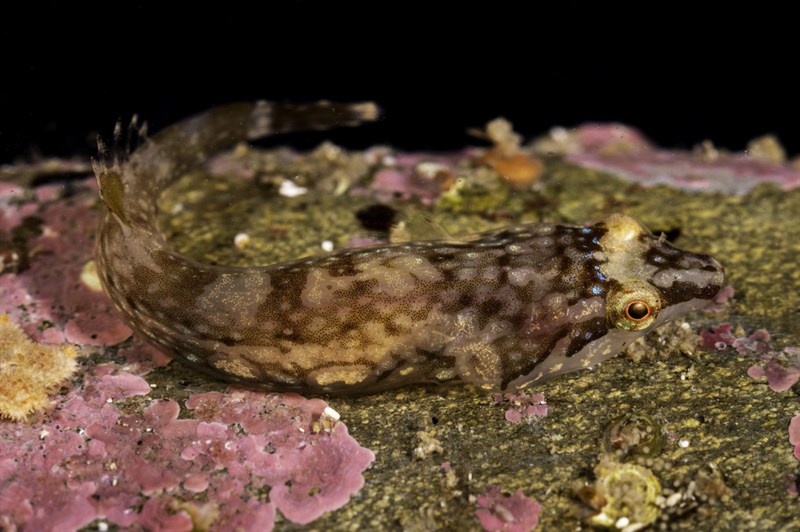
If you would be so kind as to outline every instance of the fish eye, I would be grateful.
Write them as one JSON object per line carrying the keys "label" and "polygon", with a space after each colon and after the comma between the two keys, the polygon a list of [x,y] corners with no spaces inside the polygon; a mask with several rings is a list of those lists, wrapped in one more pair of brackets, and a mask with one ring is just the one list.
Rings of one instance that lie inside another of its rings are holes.
{"label": "fish eye", "polygon": [[625,309],[625,313],[628,318],[633,321],[640,321],[648,317],[651,312],[649,305],[645,301],[639,300],[629,302]]}
{"label": "fish eye", "polygon": [[663,300],[657,289],[647,283],[639,281],[628,281],[616,287],[610,292],[606,302],[606,314],[609,324],[613,327],[633,331],[645,330],[654,323],[659,311],[663,306]]}

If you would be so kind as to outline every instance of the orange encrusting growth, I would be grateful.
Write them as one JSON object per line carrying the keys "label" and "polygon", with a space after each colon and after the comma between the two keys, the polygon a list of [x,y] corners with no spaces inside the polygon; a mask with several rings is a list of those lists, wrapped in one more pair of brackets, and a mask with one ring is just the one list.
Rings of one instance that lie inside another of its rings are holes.
{"label": "orange encrusting growth", "polygon": [[486,131],[472,131],[476,136],[491,141],[494,145],[479,158],[480,162],[491,167],[499,174],[508,180],[509,185],[518,188],[524,188],[538,181],[543,173],[544,169],[543,163],[531,154],[522,149],[521,145],[522,137],[514,132],[511,123],[503,118],[498,118],[486,124]]}
{"label": "orange encrusting growth", "polygon": [[77,367],[76,361],[77,349],[69,344],[49,346],[31,341],[17,324],[11,321],[7,315],[0,315],[0,416],[14,420],[22,420],[30,413],[48,406],[48,391],[74,373]]}

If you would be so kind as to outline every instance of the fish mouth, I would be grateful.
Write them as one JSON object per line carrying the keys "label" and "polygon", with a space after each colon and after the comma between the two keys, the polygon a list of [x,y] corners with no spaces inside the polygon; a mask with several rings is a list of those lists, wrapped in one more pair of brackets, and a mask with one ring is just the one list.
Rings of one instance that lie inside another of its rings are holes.
{"label": "fish mouth", "polygon": [[712,273],[708,282],[708,287],[702,293],[708,295],[708,299],[713,300],[720,292],[724,285],[725,272],[723,266],[718,260],[711,256],[702,254],[695,254],[695,256],[700,263],[703,264],[703,270]]}
{"label": "fish mouth", "polygon": [[692,263],[690,267],[676,276],[670,286],[660,288],[665,300],[665,306],[659,314],[656,324],[658,326],[691,312],[701,310],[711,304],[724,286],[724,268],[719,261],[709,255],[701,254],[687,253],[687,258]]}

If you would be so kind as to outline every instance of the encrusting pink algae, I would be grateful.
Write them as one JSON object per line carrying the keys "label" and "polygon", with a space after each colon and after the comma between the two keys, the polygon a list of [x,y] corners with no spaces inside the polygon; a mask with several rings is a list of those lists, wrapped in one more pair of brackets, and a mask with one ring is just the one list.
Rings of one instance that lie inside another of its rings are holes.
{"label": "encrusting pink algae", "polygon": [[20,272],[4,272],[0,277],[0,313],[9,314],[34,340],[55,343],[69,342],[80,345],[104,346],[117,344],[130,336],[131,332],[117,313],[112,311],[112,304],[99,286],[86,282],[86,275],[82,275],[92,259],[93,236],[96,225],[96,212],[92,207],[96,202],[96,188],[92,179],[74,185],[72,195],[66,199],[59,197],[64,194],[63,187],[48,185],[37,189],[37,196],[26,195],[24,190],[14,185],[0,187],[0,236],[11,233],[27,222],[40,223],[39,234],[28,241],[26,253],[29,257],[29,267]]}
{"label": "encrusting pink algae", "polygon": [[715,147],[708,140],[691,151],[659,148],[634,129],[620,124],[589,123],[570,130],[554,128],[548,137],[538,140],[534,147],[538,153],[561,153],[569,163],[585,168],[606,172],[622,179],[650,187],[662,184],[689,190],[737,195],[745,194],[761,183],[773,183],[786,190],[800,187],[800,170],[784,160],[785,156],[776,139],[768,136],[753,140],[746,151],[733,153]]}
{"label": "encrusting pink algae", "polygon": [[375,459],[372,452],[359,446],[342,423],[324,423],[326,402],[293,395],[275,395],[235,390],[192,395],[184,404],[193,416],[179,419],[180,405],[172,400],[154,400],[140,413],[127,414],[115,403],[134,396],[147,395],[151,389],[146,380],[108,364],[99,366],[85,376],[83,384],[59,398],[54,409],[30,423],[1,423],[0,432],[0,529],[75,530],[99,519],[123,527],[136,527],[149,530],[192,530],[199,527],[211,530],[270,530],[277,510],[294,523],[307,524],[326,512],[342,506],[365,483],[361,472]]}
{"label": "encrusting pink algae", "polygon": [[527,532],[534,529],[538,524],[538,516],[542,507],[538,502],[526,496],[520,488],[513,494],[507,495],[503,493],[500,487],[496,485],[490,485],[485,493],[477,497],[478,508],[476,514],[482,527],[489,532]]}

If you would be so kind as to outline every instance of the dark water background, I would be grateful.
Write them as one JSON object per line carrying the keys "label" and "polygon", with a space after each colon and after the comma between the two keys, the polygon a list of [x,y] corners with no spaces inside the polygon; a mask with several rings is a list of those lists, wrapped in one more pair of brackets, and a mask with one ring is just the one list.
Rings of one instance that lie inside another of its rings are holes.
{"label": "dark water background", "polygon": [[[586,121],[619,121],[639,127],[662,146],[689,147],[707,138],[729,149],[743,149],[749,139],[770,132],[778,134],[790,155],[800,152],[796,98],[793,18],[771,2],[725,11],[676,2],[632,6],[562,2],[445,4],[409,2],[349,3],[288,1],[251,4],[231,2],[213,4],[130,2],[94,7],[47,2],[3,8],[0,40],[0,164],[42,155],[93,154],[95,134],[109,131],[118,118],[137,113],[157,129],[184,116],[216,104],[243,99],[314,100],[322,98],[350,100],[375,99],[385,108],[385,121],[366,130],[342,132],[336,141],[355,148],[383,142],[410,150],[458,148],[469,140],[464,131],[503,114],[527,137],[545,132],[553,125],[573,126]],[[324,137],[309,137],[309,146]]]}

